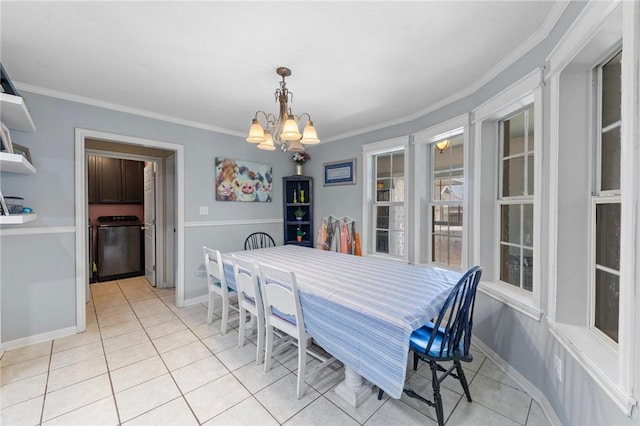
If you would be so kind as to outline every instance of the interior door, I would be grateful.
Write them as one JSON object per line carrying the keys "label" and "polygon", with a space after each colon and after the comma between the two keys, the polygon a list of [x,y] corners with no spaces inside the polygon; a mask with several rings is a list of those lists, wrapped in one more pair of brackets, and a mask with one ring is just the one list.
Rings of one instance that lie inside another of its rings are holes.
{"label": "interior door", "polygon": [[154,163],[150,162],[144,167],[144,225],[145,257],[145,276],[151,285],[156,286],[156,240],[155,225],[156,221],[155,198],[155,167]]}

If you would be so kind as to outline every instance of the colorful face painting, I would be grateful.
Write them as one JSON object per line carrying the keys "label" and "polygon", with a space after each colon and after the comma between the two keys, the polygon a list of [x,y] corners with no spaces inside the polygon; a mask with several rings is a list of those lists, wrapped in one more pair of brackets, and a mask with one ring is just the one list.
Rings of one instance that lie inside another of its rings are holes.
{"label": "colorful face painting", "polygon": [[264,202],[271,202],[272,178],[272,165],[232,159],[215,157],[215,185],[216,201],[223,201]]}

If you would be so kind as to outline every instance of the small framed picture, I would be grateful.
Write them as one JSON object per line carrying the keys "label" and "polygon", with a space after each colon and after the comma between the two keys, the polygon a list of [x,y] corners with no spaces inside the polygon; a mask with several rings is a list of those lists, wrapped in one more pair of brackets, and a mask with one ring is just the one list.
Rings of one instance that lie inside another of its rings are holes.
{"label": "small framed picture", "polygon": [[3,152],[13,153],[13,147],[10,136],[9,129],[3,124],[5,123],[0,122],[0,151]]}
{"label": "small framed picture", "polygon": [[356,184],[356,158],[352,158],[350,159],[323,164],[324,172],[324,186],[347,185]]}
{"label": "small framed picture", "polygon": [[29,149],[29,148],[14,143],[13,146],[13,152],[14,154],[18,154],[24,156],[31,164],[32,162]]}

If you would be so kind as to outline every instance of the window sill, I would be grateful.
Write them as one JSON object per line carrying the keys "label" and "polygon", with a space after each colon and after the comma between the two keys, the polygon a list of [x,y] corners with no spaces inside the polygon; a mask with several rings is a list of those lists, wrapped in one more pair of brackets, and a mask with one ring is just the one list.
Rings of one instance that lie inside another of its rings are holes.
{"label": "window sill", "polygon": [[593,379],[598,385],[627,416],[631,416],[632,410],[637,402],[632,395],[625,392],[620,385],[620,358],[617,350],[608,345],[584,327],[562,323],[555,322],[548,320],[550,332],[566,350],[583,368]]}
{"label": "window sill", "polygon": [[513,289],[504,284],[493,282],[488,282],[482,281],[478,288],[481,292],[499,301],[539,322],[543,314],[538,305],[530,294],[525,294],[522,290],[513,288]]}

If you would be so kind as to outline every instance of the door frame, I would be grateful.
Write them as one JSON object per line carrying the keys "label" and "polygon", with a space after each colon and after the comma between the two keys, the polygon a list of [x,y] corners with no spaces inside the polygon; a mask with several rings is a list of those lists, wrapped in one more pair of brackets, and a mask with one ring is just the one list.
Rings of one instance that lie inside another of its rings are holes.
{"label": "door frame", "polygon": [[88,262],[87,241],[88,193],[88,182],[85,139],[95,139],[152,148],[174,151],[175,155],[176,238],[175,287],[175,302],[177,307],[183,307],[184,301],[184,146],[178,144],[86,129],[75,128],[75,207],[76,277],[76,332],[82,332],[86,330],[86,282]]}

